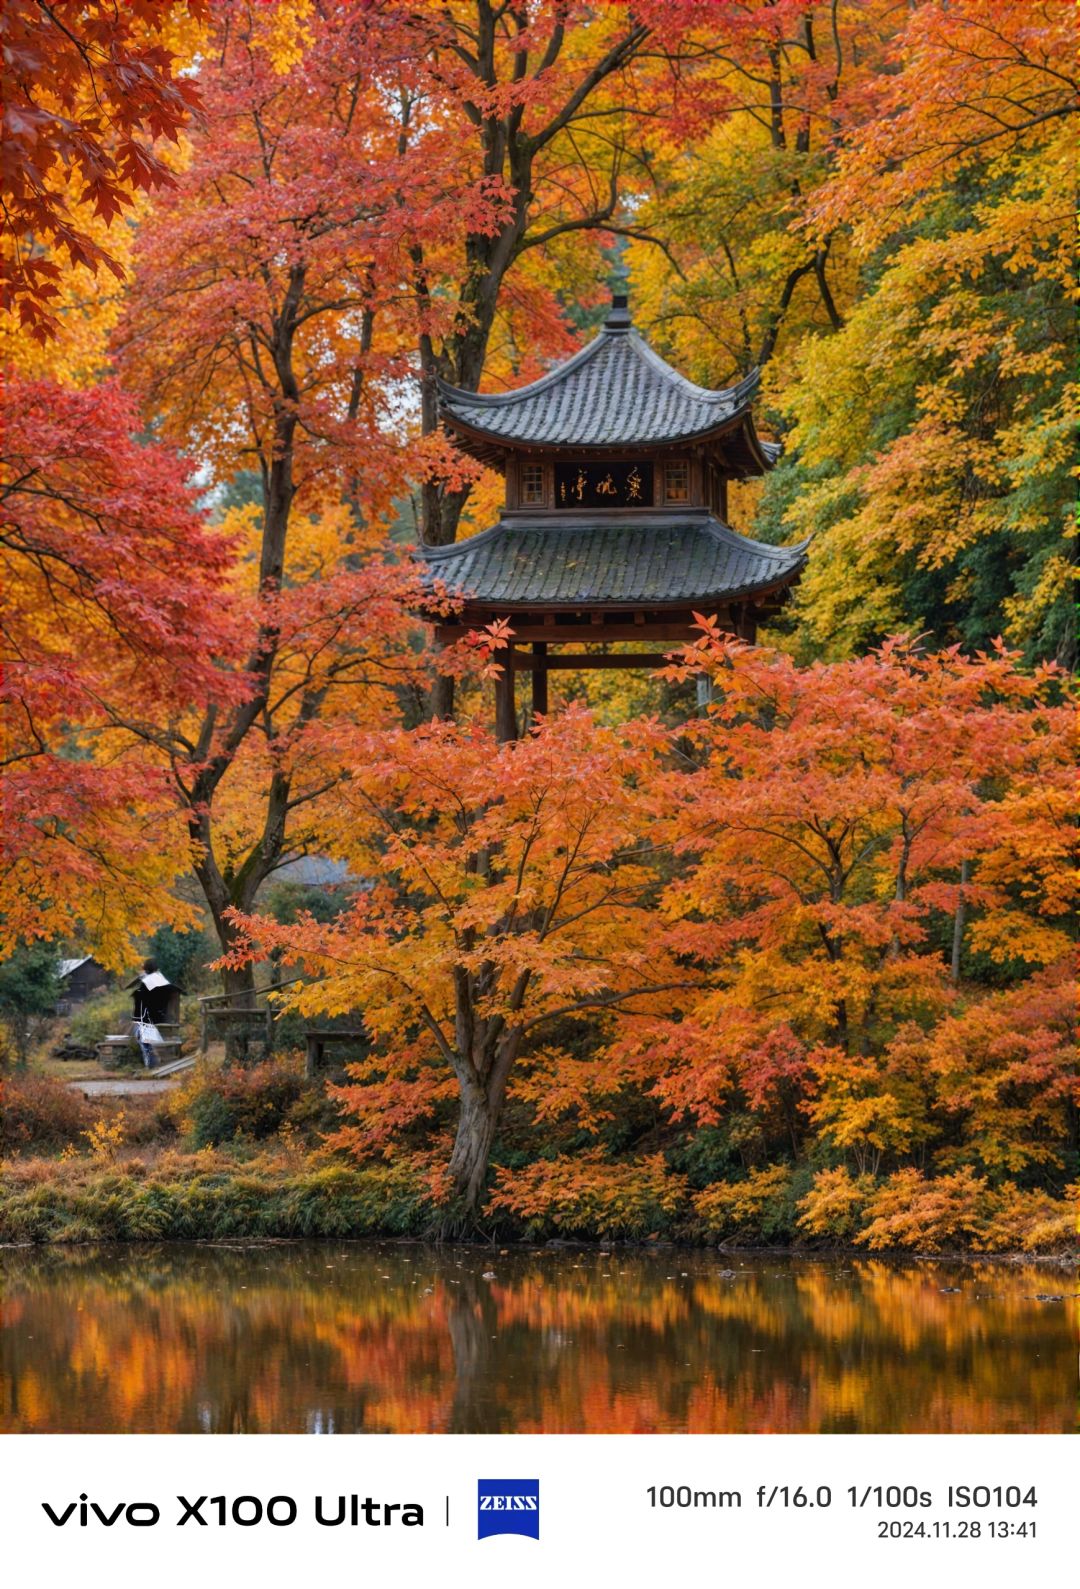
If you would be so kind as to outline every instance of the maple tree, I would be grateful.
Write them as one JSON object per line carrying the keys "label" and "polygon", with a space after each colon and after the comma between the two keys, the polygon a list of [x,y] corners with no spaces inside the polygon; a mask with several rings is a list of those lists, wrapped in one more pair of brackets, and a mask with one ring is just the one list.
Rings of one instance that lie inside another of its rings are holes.
{"label": "maple tree", "polygon": [[12,4],[0,20],[6,67],[2,183],[5,229],[2,257],[7,422],[0,456],[5,596],[4,681],[2,691],[5,803],[2,927],[4,945],[91,930],[105,960],[122,964],[135,936],[168,917],[181,922],[190,915],[172,896],[172,883],[187,861],[184,837],[172,821],[168,793],[152,766],[110,737],[110,699],[149,715],[179,710],[189,698],[218,691],[210,652],[229,645],[229,617],[223,600],[231,543],[207,530],[182,464],[167,449],[133,440],[143,424],[132,402],[107,379],[106,340],[118,308],[96,285],[102,264],[122,279],[130,245],[126,227],[112,243],[108,232],[118,214],[138,208],[140,192],[172,180],[156,146],[189,122],[198,98],[194,85],[177,76],[204,7],[53,5]]}
{"label": "maple tree", "polygon": [[[214,9],[220,47],[199,78],[212,134],[195,138],[189,166],[157,204],[139,239],[137,282],[118,338],[121,367],[167,436],[190,448],[223,489],[239,475],[252,484],[222,521],[241,537],[234,582],[243,631],[241,649],[221,662],[247,680],[245,697],[225,713],[214,706],[167,725],[122,718],[122,727],[163,754],[189,828],[195,871],[224,948],[230,944],[229,908],[251,909],[260,886],[286,861],[316,848],[320,810],[351,770],[351,731],[395,712],[422,675],[407,608],[419,591],[405,548],[389,547],[383,525],[395,492],[404,488],[408,458],[387,408],[404,370],[397,289],[410,240],[428,228],[444,231],[469,214],[478,227],[493,206],[482,185],[458,181],[450,165],[399,153],[395,130],[386,124],[383,76],[395,39],[367,10],[335,10],[320,18],[303,50],[283,51],[258,7],[226,3]],[[227,986],[250,987],[249,972],[227,972]]]}
{"label": "maple tree", "polygon": [[0,308],[16,310],[22,326],[37,343],[46,343],[60,329],[55,309],[65,270],[81,266],[96,274],[103,266],[123,281],[124,267],[91,220],[95,217],[107,226],[133,207],[134,194],[170,185],[173,175],[156,146],[162,137],[175,142],[200,108],[197,84],[180,69],[207,12],[206,0],[161,4],[156,0],[129,0],[121,7],[104,0],[11,0],[0,19],[5,75],[3,122],[2,205],[5,238],[0,254]]}
{"label": "maple tree", "polygon": [[[678,918],[668,941],[676,952],[716,966],[720,984],[683,1027],[663,1024],[634,1038],[632,1052],[688,1059],[657,1079],[657,1092],[671,1107],[709,1121],[737,1087],[757,1109],[777,1090],[794,1083],[805,1101],[800,1104],[825,1141],[875,1154],[908,1152],[928,1135],[924,1098],[906,1046],[889,1039],[905,1023],[932,1027],[956,999],[940,927],[964,905],[959,929],[994,959],[1051,965],[1069,950],[1068,909],[1060,884],[1073,841],[1066,784],[1073,734],[1072,707],[1057,694],[1065,680],[1052,667],[1027,675],[1005,651],[969,659],[953,651],[925,654],[897,641],[852,662],[799,670],[789,659],[733,645],[709,625],[681,668],[712,664],[718,697],[706,721],[687,730],[708,757],[684,788],[685,815],[676,818],[676,850],[696,857],[688,873],[670,886],[663,911]],[[1012,800],[1023,800],[1031,783],[1043,792],[1047,851],[1012,852]]]}
{"label": "maple tree", "polygon": [[[868,1187],[890,1165],[977,1166],[995,1178],[1029,1169],[1056,1179],[1068,1167],[1076,1130],[1073,1056],[1062,983],[1071,937],[1069,859],[1074,842],[1070,785],[1074,723],[1064,675],[1052,667],[1026,674],[1005,650],[974,658],[896,643],[853,662],[800,669],[789,658],[731,643],[709,624],[675,674],[711,669],[716,697],[707,718],[682,730],[702,762],[696,772],[670,772],[649,831],[654,842],[670,843],[682,864],[657,904],[656,936],[681,965],[702,979],[702,995],[597,1041],[589,1061],[571,1054],[541,1055],[519,1092],[549,1129],[562,1117],[598,1140],[626,1110],[628,1093],[646,1091],[671,1121],[695,1125],[714,1157],[699,1212],[763,1230],[766,1217],[786,1229],[793,1214],[788,1172],[772,1177],[775,1159],[800,1164],[823,1154],[851,1165]],[[977,983],[992,966],[1019,982],[1014,992],[988,995]],[[988,1051],[978,1046],[1007,1026],[1015,1010],[1014,1031]],[[675,1151],[673,1167],[697,1165],[690,1147]],[[753,1176],[764,1176],[758,1202],[751,1196]]]}
{"label": "maple tree", "polygon": [[602,728],[583,710],[571,710],[517,743],[498,743],[481,725],[437,725],[374,737],[341,796],[332,852],[375,880],[335,922],[283,925],[250,916],[242,924],[247,956],[272,950],[316,980],[289,993],[287,1002],[309,1016],[361,1009],[376,1049],[340,1096],[360,1123],[344,1127],[334,1140],[361,1153],[382,1152],[414,1121],[431,1117],[440,1100],[455,1094],[459,1105],[455,1139],[447,1165],[452,1221],[474,1219],[481,1207],[491,1149],[517,1062],[553,1022],[581,1011],[647,1007],[646,1001],[688,982],[655,936],[646,897],[655,885],[655,852],[640,839],[642,813],[666,734],[648,720],[620,729]]}
{"label": "maple tree", "polygon": [[168,451],[136,442],[137,411],[114,385],[83,392],[12,376],[6,389],[10,405],[0,457],[3,524],[0,552],[5,590],[3,709],[4,822],[0,920],[6,946],[25,938],[57,938],[92,922],[100,951],[110,963],[121,964],[134,934],[154,928],[164,907],[183,920],[181,907],[167,904],[169,886],[187,859],[163,780],[145,756],[127,754],[111,733],[116,701],[145,717],[182,711],[192,696],[227,698],[211,654],[231,645],[229,610],[222,597],[233,551],[228,539],[211,531],[199,513],[183,465]]}

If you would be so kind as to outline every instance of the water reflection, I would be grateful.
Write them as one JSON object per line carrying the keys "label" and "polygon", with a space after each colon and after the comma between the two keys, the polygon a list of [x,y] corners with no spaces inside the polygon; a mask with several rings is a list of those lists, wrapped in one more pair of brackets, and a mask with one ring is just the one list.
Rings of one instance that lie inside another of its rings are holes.
{"label": "water reflection", "polygon": [[31,1432],[713,1432],[1064,1431],[1074,1428],[1073,1301],[1039,1302],[1036,1293],[1076,1290],[1075,1283],[1031,1267],[772,1257],[719,1260],[715,1254],[544,1251],[495,1254],[469,1249],[301,1243],[297,1245],[9,1249],[0,1254],[5,1296],[0,1348],[0,1430]]}

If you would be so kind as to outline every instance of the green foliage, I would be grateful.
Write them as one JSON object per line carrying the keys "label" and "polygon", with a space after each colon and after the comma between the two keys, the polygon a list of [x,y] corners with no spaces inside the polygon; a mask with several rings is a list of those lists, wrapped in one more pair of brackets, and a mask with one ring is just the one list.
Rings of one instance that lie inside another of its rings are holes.
{"label": "green foliage", "polygon": [[25,1065],[34,1018],[50,1015],[54,1009],[61,990],[58,974],[58,960],[55,948],[47,943],[35,942],[21,945],[0,964],[0,1017],[10,1034],[19,1063]]}
{"label": "green foliage", "polygon": [[[800,346],[785,384],[773,396],[783,413],[789,457],[765,488],[754,532],[769,540],[814,535],[811,565],[798,590],[793,614],[803,656],[839,656],[871,646],[895,631],[928,632],[939,642],[981,648],[1002,634],[1024,645],[1029,659],[1072,656],[1073,633],[1064,554],[1075,494],[1068,436],[1076,416],[1069,350],[1073,336],[1072,310],[1043,257],[1018,270],[984,247],[972,246],[954,195],[947,195],[908,232],[891,237],[873,263],[866,292],[836,335],[810,338]],[[964,203],[993,214],[998,180],[970,172]]]}
{"label": "green foliage", "polygon": [[149,941],[147,954],[156,960],[160,971],[173,983],[189,992],[205,986],[211,975],[206,969],[209,962],[219,957],[220,949],[214,937],[204,930],[181,932],[167,925],[158,929]]}
{"label": "green foliage", "polygon": [[303,915],[308,915],[321,923],[332,922],[349,906],[351,891],[341,886],[278,882],[266,893],[265,908],[270,917],[283,924],[292,925]]}
{"label": "green foliage", "polygon": [[732,1140],[731,1121],[721,1126],[706,1127],[678,1141],[668,1152],[668,1161],[673,1168],[684,1173],[693,1188],[700,1189],[713,1182],[724,1178],[727,1173],[736,1169],[739,1162],[738,1146]]}
{"label": "green foliage", "polygon": [[73,1010],[67,1020],[67,1028],[74,1042],[87,1046],[99,1044],[107,1035],[128,1031],[132,1014],[132,995],[124,990],[104,990],[91,996]]}
{"label": "green foliage", "polygon": [[257,1141],[277,1134],[304,1091],[304,1081],[297,1063],[273,1059],[252,1067],[220,1069],[202,1065],[171,1101],[172,1116],[182,1121],[194,1147],[205,1149],[242,1136]]}
{"label": "green foliage", "polygon": [[259,1165],[248,1169],[199,1156],[167,1155],[153,1171],[139,1161],[108,1168],[64,1166],[65,1172],[47,1180],[10,1178],[0,1197],[0,1239],[14,1241],[180,1240],[273,1237],[358,1237],[376,1234],[419,1235],[429,1225],[435,1211],[423,1182],[409,1168],[380,1166],[357,1169],[336,1163],[287,1170]]}
{"label": "green foliage", "polygon": [[808,1189],[809,1176],[796,1176],[788,1165],[779,1164],[751,1172],[738,1180],[715,1182],[694,1197],[695,1212],[707,1236],[713,1239],[742,1238],[769,1242],[790,1240],[794,1231],[799,1191]]}

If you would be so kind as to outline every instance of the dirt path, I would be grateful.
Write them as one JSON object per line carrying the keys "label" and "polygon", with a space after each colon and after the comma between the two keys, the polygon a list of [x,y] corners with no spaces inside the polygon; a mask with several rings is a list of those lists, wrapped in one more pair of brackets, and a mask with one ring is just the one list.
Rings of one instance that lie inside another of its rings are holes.
{"label": "dirt path", "polygon": [[136,1097],[167,1092],[177,1085],[180,1077],[141,1080],[137,1079],[124,1080],[118,1079],[95,1080],[91,1079],[68,1082],[69,1089],[81,1092],[88,1097]]}

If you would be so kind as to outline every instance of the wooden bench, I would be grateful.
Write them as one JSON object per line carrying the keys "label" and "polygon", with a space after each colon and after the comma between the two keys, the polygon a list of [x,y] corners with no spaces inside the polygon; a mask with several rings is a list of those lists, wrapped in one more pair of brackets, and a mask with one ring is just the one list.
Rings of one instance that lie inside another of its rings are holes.
{"label": "wooden bench", "polygon": [[305,1065],[305,1078],[312,1079],[322,1061],[324,1048],[328,1045],[344,1043],[370,1042],[370,1035],[364,1029],[310,1029],[305,1031],[306,1050]]}

